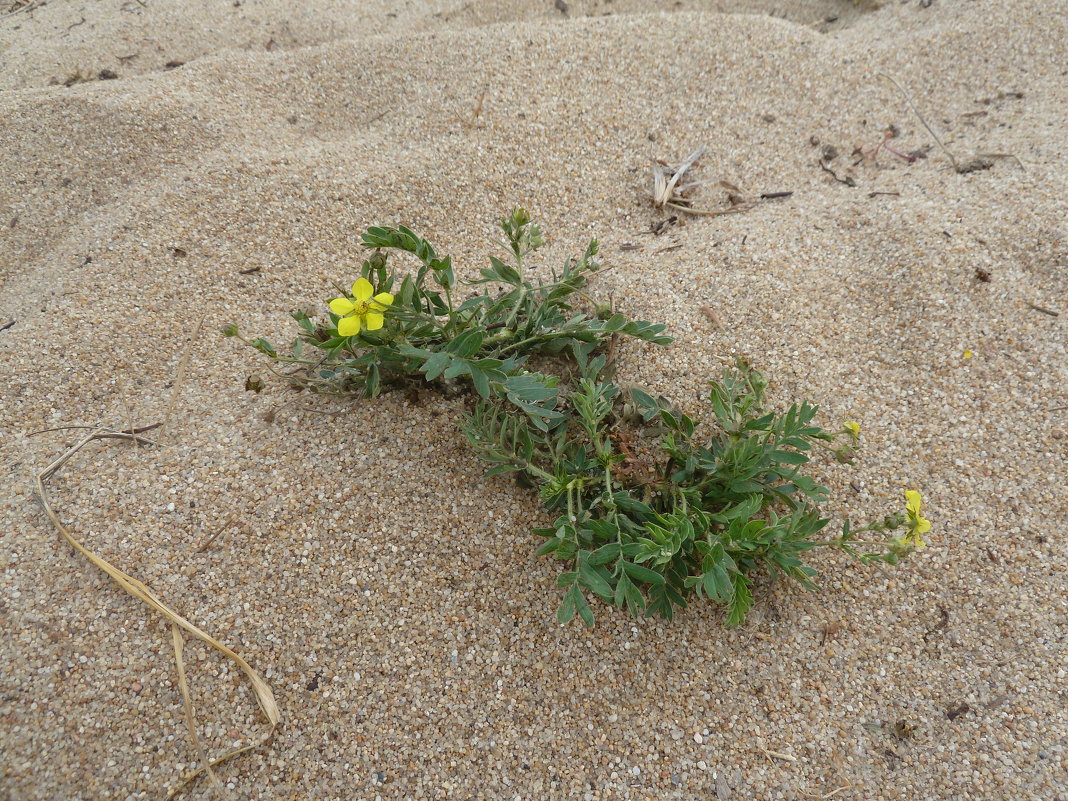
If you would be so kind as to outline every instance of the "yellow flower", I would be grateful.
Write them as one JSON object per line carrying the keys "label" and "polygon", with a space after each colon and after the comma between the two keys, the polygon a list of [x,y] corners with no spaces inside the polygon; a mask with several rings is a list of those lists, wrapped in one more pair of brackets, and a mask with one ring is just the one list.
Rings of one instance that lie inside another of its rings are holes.
{"label": "yellow flower", "polygon": [[963,353],[963,358],[968,359],[972,358],[973,354],[971,350],[970,349],[966,349]]}
{"label": "yellow flower", "polygon": [[921,539],[921,535],[927,533],[931,528],[931,523],[920,515],[922,498],[918,491],[910,490],[905,493],[907,503],[906,507],[909,530],[904,539],[905,543],[912,539],[917,548],[924,548],[926,543]]}
{"label": "yellow flower", "polygon": [[342,317],[338,322],[338,334],[344,337],[357,335],[363,329],[370,331],[381,329],[384,323],[384,311],[392,304],[394,297],[390,293],[384,292],[374,295],[373,285],[362,276],[353,283],[351,298],[337,298],[328,303],[331,310]]}
{"label": "yellow flower", "polygon": [[844,424],[844,428],[851,433],[854,439],[859,438],[860,426],[857,422],[853,421],[846,421]]}

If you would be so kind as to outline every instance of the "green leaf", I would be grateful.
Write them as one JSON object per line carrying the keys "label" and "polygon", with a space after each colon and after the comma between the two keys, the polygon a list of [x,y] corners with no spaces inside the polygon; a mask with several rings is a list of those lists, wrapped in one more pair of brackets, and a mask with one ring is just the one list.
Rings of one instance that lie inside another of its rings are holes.
{"label": "green leaf", "polygon": [[[511,266],[494,256],[490,256],[490,261],[493,269],[491,275],[498,280],[506,283],[519,284],[521,279],[519,273]],[[487,271],[482,273],[486,275]]]}
{"label": "green leaf", "polygon": [[488,399],[490,395],[489,379],[487,373],[477,367],[471,363],[467,363],[472,381],[477,393],[483,398]]}
{"label": "green leaf", "polygon": [[453,359],[442,375],[446,379],[452,379],[469,371],[469,363],[459,358]]}
{"label": "green leaf", "polygon": [[733,588],[734,592],[728,610],[727,626],[733,626],[741,624],[752,605],[752,598],[747,581],[742,574],[736,573],[733,577]]}
{"label": "green leaf", "polygon": [[583,595],[579,592],[576,604],[579,616],[586,627],[592,629],[595,623],[595,619],[592,611]]}
{"label": "green leaf", "polygon": [[460,358],[467,358],[475,354],[481,346],[484,339],[484,334],[482,330],[478,329],[471,329],[461,334],[447,344],[445,348],[446,351]]}
{"label": "green leaf", "polygon": [[660,409],[660,414],[662,421],[670,428],[677,431],[681,428],[679,422],[670,412],[664,409]]}
{"label": "green leaf", "polygon": [[597,595],[607,600],[611,600],[613,593],[612,587],[598,571],[594,567],[589,564],[588,558],[589,554],[584,552],[580,552],[579,564],[579,568],[578,572],[580,580],[585,586]]}
{"label": "green leaf", "polygon": [[277,357],[277,353],[271,344],[266,340],[262,338],[258,338],[250,343],[255,349],[273,358]]}
{"label": "green leaf", "polygon": [[379,369],[377,365],[372,365],[368,370],[365,382],[365,391],[368,397],[374,398],[380,394],[381,386],[381,378]]}
{"label": "green leaf", "polygon": [[588,561],[591,565],[602,565],[613,561],[619,557],[620,551],[620,547],[618,543],[611,542],[604,545],[589,554]]}
{"label": "green leaf", "polygon": [[449,364],[451,360],[449,354],[441,352],[434,352],[426,361],[420,369],[425,375],[428,382],[437,379],[443,372]]}
{"label": "green leaf", "polygon": [[803,454],[791,451],[779,450],[771,451],[770,458],[781,463],[786,464],[800,465],[805,464],[809,461],[809,457]]}
{"label": "green leaf", "polygon": [[729,601],[733,593],[733,586],[723,563],[717,563],[712,569],[704,573],[702,577],[702,586],[707,596],[712,600]]}
{"label": "green leaf", "polygon": [[639,589],[625,575],[620,577],[616,587],[614,599],[616,606],[621,608],[625,606],[632,615],[636,617],[645,611],[645,601]]}
{"label": "green leaf", "polygon": [[533,373],[527,374],[508,377],[504,383],[504,388],[513,402],[540,402],[558,397],[556,387],[549,384],[545,376]]}
{"label": "green leaf", "polygon": [[469,298],[463,302],[460,306],[455,309],[455,314],[459,315],[476,308],[484,303],[488,300],[487,296],[483,295],[473,297]]}
{"label": "green leaf", "polygon": [[641,518],[645,518],[652,517],[654,510],[648,505],[634,498],[626,492],[619,491],[613,494],[612,499],[618,509]]}
{"label": "green leaf", "polygon": [[639,565],[624,561],[622,567],[625,574],[634,580],[653,585],[664,585],[665,579],[661,573]]}
{"label": "green leaf", "polygon": [[581,598],[581,594],[577,587],[573,585],[565,594],[557,611],[556,618],[558,623],[563,624],[567,624],[574,618],[576,611],[578,598]]}
{"label": "green leaf", "polygon": [[743,430],[767,430],[769,426],[773,421],[775,417],[774,413],[769,413],[757,419],[749,421],[744,427]]}
{"label": "green leaf", "polygon": [[547,541],[540,546],[536,552],[536,555],[543,556],[551,554],[555,552],[562,541],[554,537],[550,537]]}

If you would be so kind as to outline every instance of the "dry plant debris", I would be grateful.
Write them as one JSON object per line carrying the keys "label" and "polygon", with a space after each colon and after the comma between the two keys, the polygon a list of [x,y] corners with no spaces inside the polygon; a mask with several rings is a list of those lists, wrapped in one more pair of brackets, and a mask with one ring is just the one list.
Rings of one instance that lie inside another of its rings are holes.
{"label": "dry plant debris", "polygon": [[[744,195],[738,187],[728,181],[708,178],[683,181],[683,177],[698,161],[708,148],[702,145],[689,155],[677,168],[660,159],[653,159],[653,204],[658,209],[669,209],[695,216],[718,216],[749,211],[761,202],[785,198],[792,195],[793,191],[778,191],[762,193],[754,197]],[[695,208],[692,194],[698,187],[713,184],[723,190],[727,206],[716,209]],[[654,233],[662,233],[654,227]]]}
{"label": "dry plant debris", "polygon": [[[271,689],[255,670],[239,655],[222,643],[193,624],[166,604],[143,583],[105,560],[90,550],[65,527],[52,507],[46,489],[47,482],[57,474],[79,451],[91,442],[100,439],[120,439],[147,445],[156,444],[139,435],[143,432],[162,427],[158,424],[125,431],[102,426],[92,429],[79,441],[34,476],[34,488],[42,508],[54,527],[71,546],[95,566],[103,571],[130,594],[139,599],[171,622],[176,661],[187,721],[196,751],[201,756],[199,768],[191,773],[172,791],[168,798],[172,797],[198,775],[206,770],[212,775],[214,784],[221,788],[211,768],[239,754],[268,742],[280,720],[280,712]],[[258,742],[229,752],[211,762],[207,762],[195,730],[192,707],[185,676],[182,649],[184,643],[180,629],[202,640],[235,663],[250,681],[256,699],[270,725],[267,734]]]}
{"label": "dry plant debris", "polygon": [[1013,154],[997,153],[977,153],[970,158],[960,161],[953,155],[927,122],[923,116],[916,107],[908,93],[898,81],[886,73],[880,72],[879,75],[894,84],[901,93],[921,123],[931,135],[948,158],[957,173],[962,174],[989,169],[999,160],[1008,159],[1015,161],[1021,170],[1025,168],[1019,158]]}
{"label": "dry plant debris", "polygon": [[[755,206],[757,201],[743,196],[738,188],[727,181],[710,178],[682,182],[683,177],[706,151],[707,147],[703,145],[688,156],[677,168],[660,159],[653,159],[653,198],[654,206],[659,209],[673,209],[686,214],[702,216],[717,216],[747,211]],[[721,209],[704,209],[694,208],[690,195],[696,188],[711,183],[715,183],[726,191],[729,206]]]}

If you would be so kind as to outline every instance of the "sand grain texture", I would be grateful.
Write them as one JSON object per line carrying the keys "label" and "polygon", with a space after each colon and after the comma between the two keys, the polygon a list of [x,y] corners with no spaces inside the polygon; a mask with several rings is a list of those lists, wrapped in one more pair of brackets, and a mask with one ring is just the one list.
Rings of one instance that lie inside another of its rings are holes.
{"label": "sand grain texture", "polygon": [[[938,0],[933,4],[569,2],[566,15],[550,3],[198,3],[53,0],[0,21],[0,328],[0,481],[0,798],[160,799],[193,764],[167,627],[57,538],[31,497],[31,476],[77,438],[79,432],[30,433],[61,424],[154,423],[166,412],[177,364],[199,319],[207,316],[161,448],[93,443],[52,483],[52,504],[77,536],[245,658],[272,684],[284,721],[272,744],[220,768],[236,799],[803,799],[931,799],[1067,799],[1066,641],[1068,213],[1066,146],[1068,35],[1063,3]],[[863,519],[900,508],[905,487],[921,489],[933,528],[930,549],[887,574],[823,556],[823,594],[765,583],[746,626],[724,630],[720,609],[700,604],[672,623],[630,619],[600,606],[594,632],[554,624],[556,565],[536,558],[528,527],[543,514],[520,487],[482,474],[454,427],[463,399],[315,402],[334,417],[289,407],[270,425],[263,416],[290,397],[275,383],[259,396],[242,389],[263,362],[217,333],[226,322],[282,341],[291,334],[287,309],[319,305],[353,277],[358,232],[372,224],[406,223],[427,236],[471,278],[488,254],[496,218],[519,203],[543,220],[550,242],[537,264],[546,271],[598,236],[611,269],[593,287],[629,314],[671,324],[672,348],[622,347],[620,372],[701,415],[705,381],[740,354],[771,375],[774,403],[819,402],[827,426],[858,419],[865,446],[856,466],[818,465],[835,498],[827,513]],[[735,183],[744,193],[794,192],[741,215],[684,221],[652,235],[650,156],[679,161],[701,143],[709,146],[696,171]],[[215,756],[265,730],[241,673],[192,639],[183,654],[206,750]],[[882,72],[897,77],[954,154],[1012,153],[1022,161],[959,176]],[[892,123],[897,151],[932,150],[911,164],[885,152],[853,166],[853,147],[872,148]],[[48,81],[107,69],[120,77],[63,87]],[[840,152],[829,166],[857,186],[840,184],[818,166],[824,145]],[[196,546],[236,513],[236,520],[202,553]],[[899,720],[916,728],[905,740],[890,732]],[[186,797],[212,794],[203,778]]]}

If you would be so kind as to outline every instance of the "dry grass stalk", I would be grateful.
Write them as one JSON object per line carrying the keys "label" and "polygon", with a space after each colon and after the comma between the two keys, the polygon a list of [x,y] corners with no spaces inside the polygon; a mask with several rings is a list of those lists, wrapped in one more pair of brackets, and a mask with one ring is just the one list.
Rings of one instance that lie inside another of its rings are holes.
{"label": "dry grass stalk", "polygon": [[[131,434],[134,434],[134,425],[133,418],[126,395],[126,386],[124,385],[121,394],[121,399],[128,428],[125,430]],[[140,443],[138,437],[133,437],[134,447],[140,449]]]}
{"label": "dry grass stalk", "polygon": [[235,749],[203,765],[196,770],[191,772],[177,785],[170,791],[166,797],[166,801],[170,801],[180,793],[189,783],[195,779],[209,767],[214,768],[230,759],[243,753],[259,747],[267,743],[270,738],[270,733],[263,740]]}
{"label": "dry grass stalk", "polygon": [[682,177],[706,151],[707,147],[703,145],[688,156],[676,170],[662,160],[653,160],[653,196],[654,206],[659,209],[668,208],[687,214],[698,216],[719,216],[747,211],[756,205],[756,201],[744,198],[738,192],[738,188],[725,181],[718,181],[719,185],[727,191],[727,197],[731,205],[722,209],[702,209],[694,208],[688,194],[692,190],[703,185],[716,182],[716,179],[700,179],[680,184]]}
{"label": "dry grass stalk", "polygon": [[684,199],[676,191],[677,184],[688,169],[703,155],[707,148],[703,144],[689,156],[677,169],[673,170],[664,162],[655,159],[653,164],[654,186],[654,203],[658,208],[662,208],[679,199]]}
{"label": "dry grass stalk", "polygon": [[178,626],[172,623],[172,638],[175,655],[179,687],[182,698],[187,726],[196,751],[199,764],[205,767],[213,786],[222,798],[229,798],[229,794],[219,779],[208,760],[201,741],[197,733],[195,722],[195,714],[186,677],[184,664],[183,653],[185,641]]}
{"label": "dry grass stalk", "polygon": [[796,762],[797,758],[791,755],[762,748],[759,749],[769,758],[773,758],[792,762]]}
{"label": "dry grass stalk", "polygon": [[935,140],[943,152],[949,159],[955,171],[959,174],[963,174],[988,169],[998,160],[1003,159],[1014,160],[1021,170],[1025,168],[1018,157],[1012,154],[996,153],[977,153],[971,158],[963,162],[959,162],[927,122],[915,105],[910,95],[899,82],[887,73],[879,72],[878,74],[893,83],[901,93],[920,122]]}
{"label": "dry grass stalk", "polygon": [[[123,439],[152,444],[135,433],[159,426],[147,426],[130,433],[99,427],[93,429],[79,441],[34,476],[35,491],[45,513],[55,528],[69,544],[95,566],[107,574],[128,593],[142,601],[173,624],[176,630],[182,630],[203,641],[235,663],[249,680],[258,703],[270,725],[270,729],[262,741],[232,751],[209,763],[202,754],[200,768],[189,775],[167,796],[171,798],[183,787],[203,771],[237,755],[267,742],[280,721],[280,712],[270,687],[244,659],[229,648],[194,625],[159,599],[145,584],[114,566],[88,549],[65,528],[50,504],[46,490],[46,482],[62,469],[64,465],[86,445],[97,439]],[[180,685],[184,685],[184,669],[177,635],[175,643]],[[199,753],[200,747],[195,732],[191,732]],[[183,686],[183,698],[188,696],[188,688]],[[187,706],[187,716],[192,710]]]}
{"label": "dry grass stalk", "polygon": [[227,518],[221,525],[198,546],[195,549],[194,553],[202,553],[209,547],[222,532],[229,528],[236,519],[240,513],[235,513]]}
{"label": "dry grass stalk", "polygon": [[4,19],[25,11],[31,11],[44,4],[44,0],[15,0],[12,4],[8,6],[7,13],[0,15],[0,19]]}
{"label": "dry grass stalk", "polygon": [[815,793],[811,793],[804,790],[800,790],[801,793],[807,797],[824,800],[832,798],[840,793],[852,788],[852,785],[844,785],[832,791],[822,795]]}

